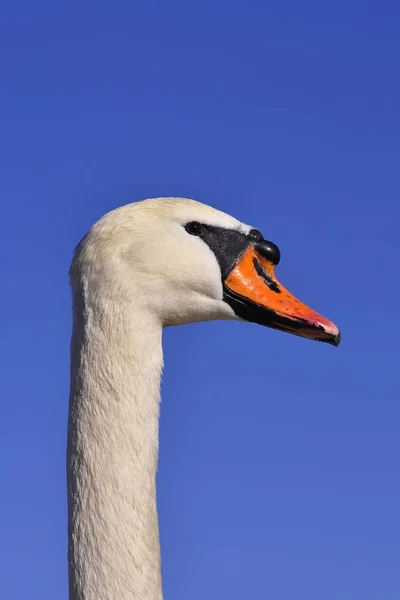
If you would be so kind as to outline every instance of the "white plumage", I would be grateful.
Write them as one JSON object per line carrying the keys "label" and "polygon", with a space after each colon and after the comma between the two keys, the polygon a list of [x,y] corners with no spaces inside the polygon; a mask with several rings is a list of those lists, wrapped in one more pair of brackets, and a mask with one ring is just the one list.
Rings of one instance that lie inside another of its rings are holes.
{"label": "white plumage", "polygon": [[71,385],[68,448],[69,547],[70,600],[162,600],[155,481],[158,451],[158,429],[161,373],[163,362],[161,339],[163,326],[213,319],[236,319],[235,313],[222,298],[221,272],[214,254],[200,239],[187,234],[182,225],[193,220],[248,233],[250,227],[221,212],[191,200],[166,198],[134,203],[112,211],[95,224],[76,249],[70,272],[74,309],[71,349]]}

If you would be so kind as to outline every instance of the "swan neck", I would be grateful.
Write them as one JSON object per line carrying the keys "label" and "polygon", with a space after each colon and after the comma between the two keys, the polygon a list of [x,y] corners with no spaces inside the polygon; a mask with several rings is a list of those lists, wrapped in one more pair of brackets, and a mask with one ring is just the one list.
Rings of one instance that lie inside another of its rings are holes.
{"label": "swan neck", "polygon": [[68,431],[67,469],[68,475],[69,563],[70,600],[162,600],[160,566],[160,556],[155,482],[158,456],[158,440],[160,384],[162,365],[161,324],[150,315],[119,302],[118,306],[106,302],[102,295],[98,303],[89,300],[81,290],[74,296],[74,319],[71,346],[71,386]]}

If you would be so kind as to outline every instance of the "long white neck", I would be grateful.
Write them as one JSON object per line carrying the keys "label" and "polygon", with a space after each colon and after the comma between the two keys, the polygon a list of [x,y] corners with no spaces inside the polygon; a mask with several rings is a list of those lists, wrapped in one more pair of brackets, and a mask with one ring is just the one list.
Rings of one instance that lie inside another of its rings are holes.
{"label": "long white neck", "polygon": [[117,305],[99,295],[94,300],[82,289],[74,292],[74,323],[71,347],[71,386],[68,437],[69,570],[70,588],[70,600],[162,600],[158,527],[155,480],[157,467],[160,384],[162,365],[161,324],[144,311],[135,311],[122,300]]}

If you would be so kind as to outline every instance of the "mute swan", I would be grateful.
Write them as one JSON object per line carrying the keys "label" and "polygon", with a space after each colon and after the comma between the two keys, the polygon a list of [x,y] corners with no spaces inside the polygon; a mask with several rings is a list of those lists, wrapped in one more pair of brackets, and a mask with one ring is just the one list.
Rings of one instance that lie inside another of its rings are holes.
{"label": "mute swan", "polygon": [[276,245],[265,240],[260,232],[213,208],[188,199],[158,198],[127,205],[111,212],[94,225],[76,249],[70,271],[73,305],[73,328],[71,344],[71,381],[67,459],[68,466],[69,574],[70,600],[162,600],[162,594],[155,480],[157,467],[160,379],[163,362],[161,339],[164,326],[217,319],[246,320],[338,346],[341,337],[337,327],[292,296],[275,278],[274,269],[281,257]]}

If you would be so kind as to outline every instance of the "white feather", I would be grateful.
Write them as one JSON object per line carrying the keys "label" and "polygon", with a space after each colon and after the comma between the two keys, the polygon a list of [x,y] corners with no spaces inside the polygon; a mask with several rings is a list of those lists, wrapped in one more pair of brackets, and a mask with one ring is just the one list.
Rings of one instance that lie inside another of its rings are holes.
{"label": "white feather", "polygon": [[161,373],[163,362],[161,339],[163,326],[213,319],[235,319],[234,311],[223,301],[220,269],[213,253],[201,239],[188,234],[183,227],[190,220],[248,232],[250,227],[219,211],[189,199],[159,198],[127,205],[107,214],[89,231],[76,250],[70,272],[74,311],[71,347],[71,383],[68,442],[69,565],[70,581],[70,600],[162,600],[162,594],[155,481],[158,453],[158,429]]}

